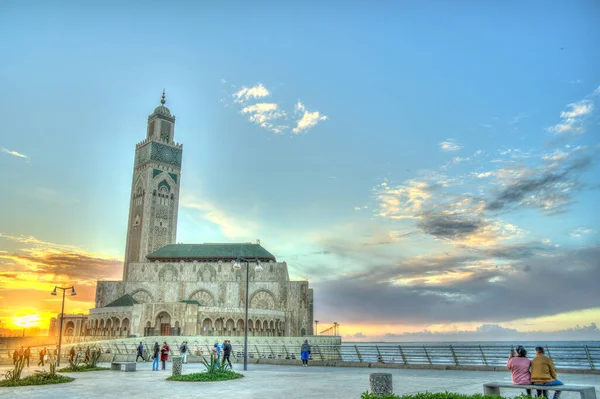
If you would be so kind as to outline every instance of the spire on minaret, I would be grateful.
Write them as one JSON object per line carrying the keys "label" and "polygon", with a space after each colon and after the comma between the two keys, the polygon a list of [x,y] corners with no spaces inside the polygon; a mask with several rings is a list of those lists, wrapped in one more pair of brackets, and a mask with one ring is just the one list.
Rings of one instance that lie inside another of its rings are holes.
{"label": "spire on minaret", "polygon": [[165,96],[165,89],[163,89],[162,97],[160,103],[161,101],[162,106],[163,105],[166,103]]}

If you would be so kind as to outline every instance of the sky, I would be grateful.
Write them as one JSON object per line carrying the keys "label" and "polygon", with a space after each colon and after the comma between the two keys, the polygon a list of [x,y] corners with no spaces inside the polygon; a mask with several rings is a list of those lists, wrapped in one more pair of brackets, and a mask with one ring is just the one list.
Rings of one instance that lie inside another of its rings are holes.
{"label": "sky", "polygon": [[167,105],[176,117],[175,140],[184,146],[177,242],[259,242],[287,265],[292,279],[308,279],[314,290],[314,313],[321,331],[338,321],[342,335],[359,341],[481,335],[494,340],[512,334],[600,340],[600,247],[598,202],[600,198],[600,102],[599,3],[594,1],[519,2],[435,1],[369,2],[183,2],[23,2],[0,2],[0,34],[4,37],[0,70],[0,168],[3,178],[0,207],[0,327],[16,329],[27,323],[44,325],[60,311],[61,298],[49,295],[55,285],[76,286],[78,296],[66,298],[65,313],[85,313],[93,306],[96,281],[121,279],[135,143],[144,140],[147,120],[165,88]]}

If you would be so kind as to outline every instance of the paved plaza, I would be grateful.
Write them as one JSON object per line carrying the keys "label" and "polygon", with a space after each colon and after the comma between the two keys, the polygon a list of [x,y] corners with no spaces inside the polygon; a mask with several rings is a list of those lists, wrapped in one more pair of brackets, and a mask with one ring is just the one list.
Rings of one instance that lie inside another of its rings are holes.
{"label": "paved plaza", "polygon": [[[248,371],[242,371],[242,365],[234,364],[235,370],[244,373],[246,378],[222,382],[172,382],[164,379],[171,375],[171,363],[166,371],[151,371],[151,363],[138,363],[138,372],[103,371],[65,374],[77,378],[74,382],[65,384],[8,388],[0,388],[0,398],[146,398],[150,397],[159,398],[281,398],[285,399],[308,398],[330,398],[353,399],[369,389],[369,374],[373,372],[388,372],[393,374],[394,394],[411,394],[424,391],[437,392],[449,391],[463,393],[482,393],[482,383],[499,380],[510,381],[510,372],[502,372],[430,370],[352,368],[312,366],[308,367],[248,364]],[[600,374],[562,374],[558,377],[569,384],[594,385],[600,398]],[[200,364],[186,364],[183,374],[202,371],[204,367]],[[562,399],[579,399],[578,393],[563,393]],[[514,390],[502,391],[502,395],[513,396],[520,392]],[[9,368],[3,365],[0,369],[1,374]],[[33,367],[23,375],[32,374]]]}

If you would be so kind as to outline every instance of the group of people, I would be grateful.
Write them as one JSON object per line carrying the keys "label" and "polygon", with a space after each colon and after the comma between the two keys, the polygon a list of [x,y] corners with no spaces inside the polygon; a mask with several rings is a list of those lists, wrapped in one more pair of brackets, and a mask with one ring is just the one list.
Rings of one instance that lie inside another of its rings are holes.
{"label": "group of people", "polygon": [[29,346],[25,349],[22,345],[21,348],[17,350],[16,348],[14,352],[13,353],[13,364],[16,364],[20,359],[24,359],[26,363],[27,367],[29,367],[29,362],[31,354],[31,347]]}
{"label": "group of people", "polygon": [[[230,359],[232,349],[231,340],[224,340],[222,345],[216,342],[213,346],[211,355],[215,357],[220,365],[226,364],[224,363],[227,362],[229,366],[229,368],[233,368]],[[223,353],[223,357],[221,361],[221,351]]]}
{"label": "group of people", "polygon": [[[30,346],[26,347],[22,346],[14,351],[12,357],[14,365],[22,358],[27,368],[30,366],[30,360],[32,351]],[[39,350],[39,361],[36,365],[44,367],[46,362],[50,359],[59,357],[58,356],[59,349],[57,345],[51,354],[46,346]],[[72,362],[78,361],[83,358],[83,350],[79,345],[76,350],[74,346],[69,349],[69,361]],[[88,346],[85,351],[85,361],[87,362],[91,357],[92,349]],[[98,352],[100,352],[101,348],[97,348]]]}
{"label": "group of people", "polygon": [[[83,348],[80,346],[77,347],[77,349],[73,346],[72,346],[69,351],[69,361],[72,363],[78,363],[83,356]],[[87,362],[91,359],[92,349],[88,346],[87,345],[85,352],[85,354],[84,361]],[[100,348],[97,348],[98,352],[100,352]]]}
{"label": "group of people", "polygon": [[[159,371],[159,360],[162,365],[162,370],[166,370],[166,363],[168,359],[170,352],[170,348],[166,341],[165,341],[161,347],[158,342],[155,342],[152,353],[153,364],[152,365],[152,371]],[[141,341],[138,347],[138,354],[135,361],[140,357],[145,361],[143,354],[143,345]]]}
{"label": "group of people", "polygon": [[[507,364],[507,368],[512,371],[512,379],[514,384],[521,385],[555,386],[564,385],[561,381],[557,379],[557,373],[553,362],[549,357],[545,356],[545,352],[543,347],[536,347],[536,355],[532,361],[527,358],[527,352],[523,346],[517,346],[514,352],[512,351]],[[548,390],[537,390],[537,397],[542,395],[548,399]],[[560,391],[556,390],[552,399],[560,399]],[[531,389],[526,389],[528,395],[531,395]]]}
{"label": "group of people", "polygon": [[[166,370],[166,363],[168,360],[170,352],[170,346],[164,341],[161,347],[158,342],[154,343],[152,354],[153,363],[152,367],[152,371],[159,371],[159,361],[161,362],[162,370]],[[212,355],[217,358],[217,359],[222,366],[226,361],[231,369],[232,365],[230,358],[232,347],[230,340],[225,340],[223,344],[215,343],[212,350]],[[182,358],[184,364],[187,364],[187,356],[189,351],[188,342],[184,341],[179,347]],[[137,349],[136,363],[141,356],[143,361],[147,361],[144,357],[144,347],[143,342],[140,342]],[[223,357],[221,361],[221,351],[223,353]]]}
{"label": "group of people", "polygon": [[[22,358],[28,368],[30,364],[31,351],[31,347],[29,345],[26,349],[22,345],[20,349],[16,349],[13,353],[12,360],[13,358],[13,364],[16,364]],[[47,348],[43,347],[39,352],[39,360],[38,365],[43,367],[48,360],[49,356]],[[58,353],[58,345],[54,352],[54,356],[56,357]]]}

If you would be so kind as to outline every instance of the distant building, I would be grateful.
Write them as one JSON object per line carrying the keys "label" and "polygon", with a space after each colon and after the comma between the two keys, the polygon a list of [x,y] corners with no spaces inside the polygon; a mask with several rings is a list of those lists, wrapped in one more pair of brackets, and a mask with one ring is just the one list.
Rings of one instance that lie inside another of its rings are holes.
{"label": "distant building", "polygon": [[[88,335],[87,327],[88,315],[80,314],[65,314],[63,322],[63,337],[76,337]],[[49,326],[48,335],[58,337],[60,330],[60,324],[61,314],[58,314],[56,318],[51,318]]]}
{"label": "distant building", "polygon": [[165,105],[164,92],[161,103],[148,118],[147,137],[136,146],[130,203],[126,249],[122,281],[98,281],[96,295],[96,307],[90,311],[87,329],[90,335],[102,336],[153,335],[244,335],[244,319],[246,279],[246,264],[242,263],[242,270],[234,270],[231,263],[240,258],[251,258],[262,262],[263,271],[255,272],[253,262],[249,266],[249,307],[248,334],[256,336],[300,336],[313,334],[313,292],[306,281],[290,281],[286,262],[277,262],[275,257],[258,243],[176,244],[177,221],[182,160],[182,145],[174,142],[175,117]]}

